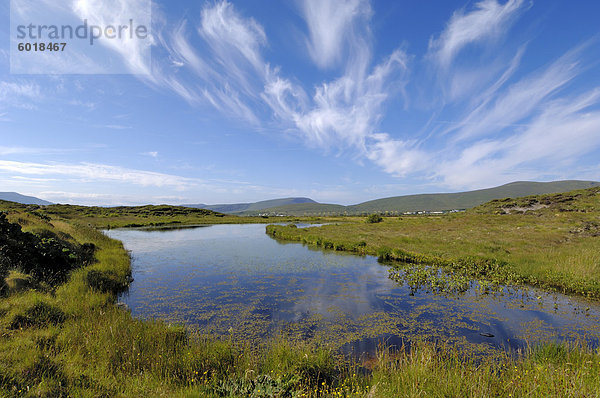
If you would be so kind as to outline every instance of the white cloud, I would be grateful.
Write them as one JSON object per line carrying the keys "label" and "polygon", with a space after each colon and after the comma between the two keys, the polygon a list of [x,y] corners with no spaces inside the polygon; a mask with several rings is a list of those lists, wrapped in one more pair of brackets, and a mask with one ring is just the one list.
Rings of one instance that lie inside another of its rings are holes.
{"label": "white cloud", "polygon": [[153,85],[168,89],[195,106],[206,105],[213,107],[225,115],[234,116],[255,126],[260,124],[260,119],[253,109],[260,101],[259,94],[262,90],[268,67],[261,54],[261,49],[267,44],[266,35],[261,25],[251,18],[246,18],[239,14],[227,0],[212,4],[208,4],[203,8],[198,26],[192,32],[188,31],[188,21],[179,22],[174,29],[166,29],[168,33],[158,35],[158,40],[168,55],[169,65],[154,65],[154,74],[148,82]]}
{"label": "white cloud", "polygon": [[364,57],[348,73],[336,80],[317,87],[311,103],[302,89],[276,74],[271,75],[265,87],[263,97],[279,118],[295,127],[310,144],[321,147],[353,147],[365,152],[365,141],[374,131],[383,111],[382,106],[389,96],[399,89],[402,82],[401,76],[407,69],[408,56],[398,49],[381,64],[376,66],[371,73],[367,74],[368,59]]}
{"label": "white cloud", "polygon": [[130,206],[152,204],[172,204],[190,202],[185,197],[170,195],[154,195],[144,196],[144,201],[140,201],[140,197],[136,195],[111,194],[92,192],[53,191],[52,191],[52,190],[36,192],[29,195],[35,196],[54,203],[102,206],[131,205]]}
{"label": "white cloud", "polygon": [[[439,37],[432,40],[424,60],[442,68],[432,68],[446,78],[448,87],[437,87],[435,81],[424,88],[442,99],[433,106],[432,121],[451,103],[451,115],[461,115],[445,130],[426,125],[416,132],[402,127],[384,134],[378,131],[388,100],[399,93],[405,94],[411,57],[399,48],[378,63],[374,62],[369,26],[370,6],[367,0],[351,0],[340,2],[305,0],[299,4],[306,22],[308,54],[319,68],[337,68],[339,75],[309,88],[279,67],[270,65],[263,52],[268,47],[267,32],[257,21],[243,15],[228,1],[218,1],[204,6],[199,22],[183,21],[159,34],[158,40],[167,56],[155,66],[153,75],[145,81],[156,87],[169,90],[195,106],[209,106],[229,117],[233,116],[259,127],[271,126],[298,135],[308,146],[352,152],[360,159],[368,159],[388,173],[399,177],[418,176],[445,184],[453,189],[483,187],[516,179],[535,178],[548,171],[559,173],[559,167],[598,148],[600,120],[594,107],[600,101],[595,89],[578,96],[571,92],[568,97],[563,95],[583,70],[582,59],[589,43],[578,47],[548,65],[522,78],[519,71],[526,54],[526,44],[511,51],[500,51],[474,62],[454,62],[464,48],[480,43],[481,51],[490,54],[490,45],[499,42],[510,26],[529,6],[528,0],[482,0],[470,12],[460,11],[454,14]],[[132,170],[131,179],[142,177],[155,187],[172,180],[171,186],[187,187],[196,181]],[[247,184],[242,188],[228,190],[234,195],[273,191]],[[117,171],[101,167],[98,175],[105,179],[116,179]],[[217,185],[215,192],[227,191]]]}
{"label": "white cloud", "polygon": [[36,103],[42,99],[42,93],[39,85],[28,81],[21,80],[12,82],[2,81],[0,83],[0,107],[4,107],[9,106],[24,109],[34,109]]}
{"label": "white cloud", "polygon": [[468,45],[489,40],[495,40],[503,36],[511,22],[525,10],[526,0],[508,0],[503,6],[495,0],[483,0],[476,4],[474,10],[466,14],[460,11],[455,12],[445,29],[437,39],[431,39],[429,47],[430,52],[442,67],[448,67],[460,51]]}
{"label": "white cloud", "polygon": [[44,148],[24,147],[13,146],[11,147],[4,146],[0,146],[0,156],[20,154],[37,154],[58,153],[65,152],[65,150],[59,149]]}
{"label": "white cloud", "polygon": [[[144,25],[149,31],[152,11],[152,2],[148,0],[74,0],[72,4],[72,12],[82,20],[88,20],[90,25],[105,27],[117,23],[121,24],[135,17],[135,23]],[[119,55],[131,73],[148,76],[152,74],[150,59],[150,49],[154,42],[151,36],[149,40],[140,40],[136,36],[124,34],[112,39],[102,38],[98,40],[100,44],[110,49]]]}
{"label": "white cloud", "polygon": [[338,65],[342,59],[344,51],[344,45],[352,45],[358,40],[362,40],[358,31],[358,26],[366,27],[366,20],[371,16],[371,9],[368,1],[360,0],[303,0],[301,6],[304,18],[307,24],[309,35],[307,46],[309,54],[316,65],[321,68],[326,68]]}
{"label": "white cloud", "polygon": [[201,181],[196,179],[192,179],[178,176],[160,173],[125,168],[117,166],[106,165],[90,163],[68,164],[55,163],[49,164],[0,160],[0,172],[11,173],[18,175],[51,176],[63,176],[87,182],[109,181],[143,186],[170,187],[179,190],[184,190],[198,185]]}
{"label": "white cloud", "polygon": [[559,90],[565,86],[578,75],[579,71],[577,56],[584,47],[581,47],[564,55],[544,70],[535,73],[513,84],[500,94],[495,96],[496,92],[494,87],[486,93],[486,98],[490,99],[495,98],[491,106],[480,106],[472,112],[459,124],[460,130],[456,138],[464,139],[476,136],[492,134],[529,116],[543,104],[549,98]]}
{"label": "white cloud", "polygon": [[132,127],[131,126],[115,124],[110,124],[106,125],[102,125],[97,127],[115,130],[125,130],[132,129]]}
{"label": "white cloud", "polygon": [[508,182],[524,178],[535,179],[545,174],[564,175],[564,170],[571,167],[583,156],[600,148],[600,110],[588,109],[598,105],[600,98],[600,88],[595,88],[578,97],[553,101],[547,104],[545,110],[526,127],[511,134],[507,137],[494,140],[482,140],[469,144],[460,154],[458,158],[453,158],[441,163],[437,173],[447,186],[469,188],[482,186],[485,181],[488,185]]}
{"label": "white cloud", "polygon": [[[223,1],[211,7],[207,6],[203,9],[201,23],[198,30],[212,49],[218,60],[229,71],[241,60],[250,64],[260,73],[264,71],[264,62],[260,54],[260,48],[266,44],[266,35],[261,25],[251,18],[242,18],[227,1]],[[241,69],[236,68],[232,70],[243,76]],[[240,75],[238,79],[244,79]]]}
{"label": "white cloud", "polygon": [[374,142],[369,147],[368,158],[376,164],[383,168],[384,171],[398,177],[405,177],[407,174],[425,170],[432,160],[432,155],[426,151],[420,150],[412,143],[391,138],[388,134],[380,133],[372,136]]}

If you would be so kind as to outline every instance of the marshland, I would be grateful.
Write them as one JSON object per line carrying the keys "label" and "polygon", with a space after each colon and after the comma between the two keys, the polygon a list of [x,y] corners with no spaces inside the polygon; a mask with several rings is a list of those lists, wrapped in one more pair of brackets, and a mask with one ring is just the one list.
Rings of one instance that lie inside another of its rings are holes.
{"label": "marshland", "polygon": [[[370,396],[596,396],[600,390],[600,272],[600,188],[572,192],[493,201],[462,213],[431,216],[294,218],[237,217],[178,207],[101,208],[21,205],[2,202],[3,297],[0,303],[0,387],[4,396]],[[50,273],[37,265],[52,264]]]}

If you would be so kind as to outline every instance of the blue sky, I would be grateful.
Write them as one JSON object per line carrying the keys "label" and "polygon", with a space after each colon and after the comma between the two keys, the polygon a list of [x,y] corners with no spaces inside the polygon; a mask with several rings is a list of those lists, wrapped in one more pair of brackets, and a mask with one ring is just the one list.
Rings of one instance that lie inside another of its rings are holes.
{"label": "blue sky", "polygon": [[[440,1],[326,0],[166,1],[152,2],[152,68],[147,70],[135,61],[138,48],[112,49],[127,62],[131,75],[19,75],[10,73],[9,1],[0,4],[0,190],[34,195],[54,202],[83,204],[218,203],[253,201],[290,196],[306,196],[322,202],[350,204],[381,197],[428,192],[451,192],[489,187],[517,180],[600,179],[600,3],[594,1],[526,0]],[[109,12],[103,2],[80,0],[96,15]],[[140,1],[112,0],[131,8]]]}

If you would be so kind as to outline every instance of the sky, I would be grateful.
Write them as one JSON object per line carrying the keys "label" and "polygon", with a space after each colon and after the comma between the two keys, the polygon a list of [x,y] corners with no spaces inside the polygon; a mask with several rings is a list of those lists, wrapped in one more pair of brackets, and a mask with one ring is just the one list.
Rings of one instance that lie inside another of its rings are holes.
{"label": "sky", "polygon": [[[350,204],[383,197],[418,193],[455,192],[490,187],[521,180],[549,181],[567,179],[600,180],[600,2],[555,0],[462,1],[382,0],[336,0],[152,1],[151,54],[150,64],[141,62],[144,48],[133,43],[100,43],[105,51],[120,59],[127,70],[118,74],[43,74],[39,74],[11,73],[11,3],[6,0],[0,4],[0,191],[14,191],[59,203],[111,205],[251,202],[281,197],[309,197],[320,202]],[[48,6],[60,3],[63,11],[80,18],[85,13],[101,19],[117,12],[137,12],[145,0],[66,0],[60,1],[36,0]]]}

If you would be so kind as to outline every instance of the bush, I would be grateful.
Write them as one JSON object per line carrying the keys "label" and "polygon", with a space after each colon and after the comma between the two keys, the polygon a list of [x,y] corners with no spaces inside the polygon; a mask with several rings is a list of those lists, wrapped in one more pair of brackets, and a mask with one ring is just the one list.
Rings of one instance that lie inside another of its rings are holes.
{"label": "bush", "polygon": [[71,270],[91,263],[94,258],[95,246],[90,243],[81,245],[73,244],[49,231],[43,231],[36,235],[28,232],[23,232],[20,225],[8,221],[5,213],[0,213],[0,278],[4,278],[10,269],[17,269],[39,281],[47,282],[54,285],[64,282]]}
{"label": "bush", "polygon": [[366,220],[367,223],[378,223],[383,221],[383,218],[378,214],[372,214],[368,216]]}

